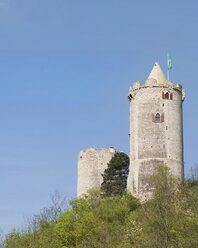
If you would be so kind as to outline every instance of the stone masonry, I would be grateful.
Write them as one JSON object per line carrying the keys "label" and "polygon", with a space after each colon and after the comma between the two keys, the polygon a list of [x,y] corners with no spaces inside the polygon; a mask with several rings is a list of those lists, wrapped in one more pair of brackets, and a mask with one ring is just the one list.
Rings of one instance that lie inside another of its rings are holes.
{"label": "stone masonry", "polygon": [[78,176],[77,191],[77,195],[78,197],[82,195],[88,191],[89,189],[96,188],[100,188],[103,181],[102,175],[107,167],[108,162],[109,162],[115,153],[116,152],[114,148],[102,148],[100,149],[91,148],[84,150],[80,151],[78,158]]}
{"label": "stone masonry", "polygon": [[160,165],[164,165],[168,166],[173,174],[183,180],[184,174],[183,151],[183,132],[182,109],[182,103],[185,97],[184,90],[180,84],[175,84],[171,81],[167,80],[158,63],[155,63],[153,68],[145,84],[140,84],[140,82],[135,82],[132,87],[130,87],[128,96],[130,103],[130,163],[127,187],[130,192],[141,200],[146,200],[151,194],[151,192],[148,180],[149,175],[153,173],[156,167]]}

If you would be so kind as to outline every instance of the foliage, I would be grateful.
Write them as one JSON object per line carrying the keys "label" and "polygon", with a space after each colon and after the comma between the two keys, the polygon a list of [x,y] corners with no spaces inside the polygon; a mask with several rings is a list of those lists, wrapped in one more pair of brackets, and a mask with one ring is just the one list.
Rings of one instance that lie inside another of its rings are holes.
{"label": "foliage", "polygon": [[50,208],[41,212],[40,215],[36,215],[29,223],[28,227],[24,231],[15,230],[9,233],[4,240],[4,248],[104,248],[165,248],[187,248],[198,247],[198,186],[190,186],[185,183],[181,184],[179,180],[172,175],[167,167],[159,167],[156,173],[151,178],[151,184],[154,189],[152,198],[146,202],[141,203],[131,195],[126,193],[119,195],[109,197],[105,197],[98,191],[92,190],[82,197],[71,201],[71,208],[64,211],[58,212],[58,215],[54,214],[60,207]]}
{"label": "foliage", "polygon": [[27,221],[27,226],[23,231],[15,230],[11,231],[6,237],[4,241],[4,248],[60,248],[60,241],[55,231],[55,226],[58,221],[59,216],[63,213],[64,210],[65,200],[61,198],[59,193],[55,192],[55,194],[51,196],[51,205],[41,210],[40,214],[33,216],[33,218]]}
{"label": "foliage", "polygon": [[118,196],[110,198],[104,198],[100,196],[100,192],[92,191],[84,197],[79,199],[72,202],[72,210],[67,211],[60,219],[56,229],[63,243],[63,247],[91,247],[95,248],[104,247],[117,247],[119,244],[125,231],[125,226],[129,213],[137,208],[139,203],[135,198],[127,194],[122,196]]}
{"label": "foliage", "polygon": [[101,186],[101,190],[104,195],[109,196],[122,195],[126,189],[129,165],[129,156],[122,152],[116,152],[115,154],[109,162],[108,164],[108,168],[104,171],[104,174],[102,174],[103,180],[103,182]]}
{"label": "foliage", "polygon": [[182,185],[178,179],[171,175],[169,168],[163,166],[158,168],[158,172],[151,177],[151,182],[154,188],[153,197],[152,199],[143,204],[139,214],[139,218],[141,217],[142,232],[138,243],[139,247],[157,248],[160,247],[169,248],[184,247],[198,247],[198,238],[196,234],[198,230],[198,215],[197,200],[198,194],[193,194],[192,190],[185,185]]}
{"label": "foliage", "polygon": [[186,184],[190,187],[198,186],[198,164],[195,164],[195,165],[191,167],[191,173],[190,177],[188,177],[185,181]]}

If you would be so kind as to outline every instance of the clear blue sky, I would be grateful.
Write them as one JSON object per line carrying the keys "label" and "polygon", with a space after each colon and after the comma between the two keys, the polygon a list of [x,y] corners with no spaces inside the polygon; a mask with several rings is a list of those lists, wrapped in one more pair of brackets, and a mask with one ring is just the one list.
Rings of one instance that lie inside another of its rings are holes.
{"label": "clear blue sky", "polygon": [[197,27],[198,19],[198,0],[192,0],[143,0],[46,0],[0,0],[0,157],[0,227],[5,233],[14,227],[21,227],[27,217],[37,213],[49,203],[50,194],[57,190],[69,199],[76,196],[77,162],[77,155],[80,149],[91,147],[104,147],[113,146],[128,153],[129,148],[128,135],[129,123],[127,94],[129,85],[134,81],[139,80],[143,82],[147,77],[156,59],[158,59],[164,71],[166,71],[166,52],[171,53],[173,60],[172,80],[180,83],[185,87],[187,95],[184,105],[184,122],[185,170],[189,174],[189,168],[198,161],[197,147],[198,143],[198,117],[197,113],[198,99],[197,95],[198,87],[198,31]]}

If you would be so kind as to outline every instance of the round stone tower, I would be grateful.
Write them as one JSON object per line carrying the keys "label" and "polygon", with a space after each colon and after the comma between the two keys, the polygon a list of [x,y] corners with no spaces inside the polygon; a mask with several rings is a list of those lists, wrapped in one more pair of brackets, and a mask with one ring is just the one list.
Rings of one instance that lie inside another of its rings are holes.
{"label": "round stone tower", "polygon": [[175,84],[171,81],[167,80],[158,63],[155,63],[153,68],[148,78],[143,85],[136,81],[131,88],[130,86],[128,97],[130,102],[130,163],[128,180],[127,185],[129,191],[135,196],[142,200],[146,199],[151,196],[151,191],[148,180],[150,174],[152,174],[157,166],[164,165],[168,166],[173,174],[183,180],[184,174],[183,151],[183,133],[182,110],[182,103],[185,97],[184,90],[180,84]]}
{"label": "round stone tower", "polygon": [[78,174],[77,191],[77,195],[78,197],[82,195],[88,191],[89,189],[96,188],[100,188],[103,181],[103,179],[102,175],[104,171],[108,166],[108,162],[109,162],[116,152],[116,150],[112,147],[108,148],[103,148],[99,149],[91,148],[84,150],[80,151],[78,157]]}

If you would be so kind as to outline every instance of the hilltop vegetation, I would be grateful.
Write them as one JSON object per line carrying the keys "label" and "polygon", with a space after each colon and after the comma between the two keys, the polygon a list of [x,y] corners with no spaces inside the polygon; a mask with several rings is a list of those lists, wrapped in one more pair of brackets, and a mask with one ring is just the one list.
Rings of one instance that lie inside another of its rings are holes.
{"label": "hilltop vegetation", "polygon": [[138,248],[173,248],[175,247],[188,248],[198,247],[198,188],[196,184],[180,184],[170,173],[167,167],[160,167],[156,174],[152,176],[151,181],[155,189],[153,193],[153,198],[145,203],[141,203],[131,195],[126,193],[122,195],[113,196],[109,197],[105,196],[98,191],[93,190],[79,199],[71,200],[71,208],[62,212],[58,205],[42,211],[40,215],[35,216],[26,228],[20,231],[14,230],[7,235],[2,246],[5,248],[105,248],[129,248],[133,247]]}

